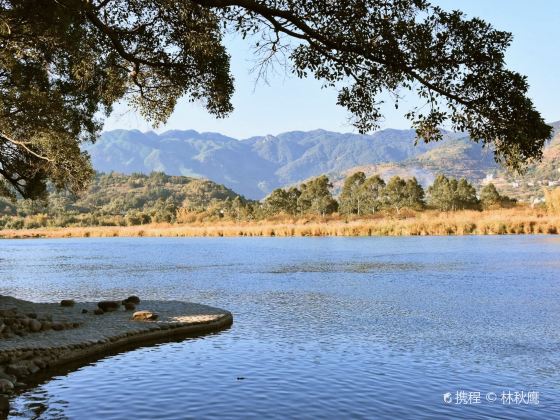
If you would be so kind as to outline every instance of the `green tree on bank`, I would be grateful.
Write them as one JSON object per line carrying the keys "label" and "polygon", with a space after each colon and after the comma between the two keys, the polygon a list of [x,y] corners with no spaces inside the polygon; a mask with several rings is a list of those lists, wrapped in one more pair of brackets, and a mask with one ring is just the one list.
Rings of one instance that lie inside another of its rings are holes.
{"label": "green tree on bank", "polygon": [[323,175],[301,184],[300,188],[292,187],[287,190],[279,188],[273,191],[264,201],[265,212],[270,215],[284,213],[293,216],[297,214],[308,213],[316,214],[324,216],[338,210],[338,202],[333,198],[330,190],[332,186],[327,176]]}
{"label": "green tree on bank", "polygon": [[380,176],[376,174],[366,179],[363,185],[363,189],[365,196],[365,209],[364,214],[373,214],[376,212],[381,210],[385,204],[385,200],[384,191],[386,185],[384,180]]}
{"label": "green tree on bank", "polygon": [[440,174],[436,178],[433,183],[428,189],[428,204],[433,208],[444,211],[453,211],[467,209],[472,209],[476,210],[480,208],[480,204],[476,194],[475,188],[465,179],[458,180],[454,178],[448,178],[444,175]]}
{"label": "green tree on bank", "polygon": [[322,176],[312,179],[301,185],[301,195],[299,199],[302,212],[306,212],[323,216],[333,213],[338,210],[338,203],[332,196],[330,189],[332,185],[326,175],[322,175]]}
{"label": "green tree on bank", "polygon": [[359,216],[365,212],[366,203],[368,198],[368,192],[364,187],[366,180],[364,172],[359,171],[345,178],[344,184],[339,199],[339,211],[344,214],[356,214]]}
{"label": "green tree on bank", "polygon": [[394,176],[389,181],[384,189],[384,193],[387,207],[392,208],[399,214],[403,208],[407,208],[417,210],[423,209],[425,205],[424,200],[424,191],[422,187],[414,177],[406,181],[398,176]]}
{"label": "green tree on bank", "polygon": [[516,200],[510,198],[510,197],[501,195],[498,191],[493,183],[489,183],[482,188],[480,194],[480,201],[482,208],[486,210],[504,207],[510,207],[515,204]]}

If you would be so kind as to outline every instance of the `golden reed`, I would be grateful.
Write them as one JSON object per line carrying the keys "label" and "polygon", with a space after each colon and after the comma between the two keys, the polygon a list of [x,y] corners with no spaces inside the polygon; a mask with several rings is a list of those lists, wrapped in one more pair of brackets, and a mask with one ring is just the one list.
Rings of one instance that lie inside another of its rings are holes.
{"label": "golden reed", "polygon": [[231,237],[248,236],[255,237],[264,236],[268,237],[339,236],[401,236],[464,235],[535,234],[557,234],[560,230],[560,215],[547,212],[541,209],[516,208],[484,211],[469,211],[447,212],[428,211],[415,213],[407,212],[399,216],[377,215],[361,218],[338,216],[332,216],[325,218],[317,217],[287,218],[277,217],[268,220],[249,222],[222,221],[208,222],[197,222],[181,224],[152,224],[137,226],[112,226],[27,229],[9,230],[0,230],[0,238],[59,238],[82,237]]}

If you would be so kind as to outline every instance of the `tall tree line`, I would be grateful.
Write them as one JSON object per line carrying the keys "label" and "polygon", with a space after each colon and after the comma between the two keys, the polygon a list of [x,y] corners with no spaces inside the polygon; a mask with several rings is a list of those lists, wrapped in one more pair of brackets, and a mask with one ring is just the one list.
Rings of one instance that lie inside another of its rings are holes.
{"label": "tall tree line", "polygon": [[361,216],[370,215],[382,210],[389,210],[399,214],[404,208],[419,211],[429,208],[444,211],[453,211],[469,209],[478,210],[510,206],[515,201],[500,194],[492,183],[484,186],[478,195],[474,186],[465,179],[458,179],[440,174],[429,187],[425,190],[415,177],[404,179],[398,176],[391,177],[387,182],[377,174],[369,177],[359,170],[345,178],[338,200],[335,200],[331,192],[332,186],[327,176],[323,175],[306,182],[297,187],[286,189],[276,189],[264,200],[263,207],[268,215],[283,213],[294,216],[305,214],[327,215],[338,211],[340,214]]}

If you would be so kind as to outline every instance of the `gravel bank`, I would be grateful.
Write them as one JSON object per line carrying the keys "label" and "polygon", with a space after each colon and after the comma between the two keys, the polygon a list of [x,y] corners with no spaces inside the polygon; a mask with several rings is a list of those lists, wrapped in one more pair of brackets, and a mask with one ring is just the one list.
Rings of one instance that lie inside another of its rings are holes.
{"label": "gravel bank", "polygon": [[[230,312],[220,309],[193,303],[173,301],[142,301],[135,310],[148,310],[158,314],[157,321],[131,321],[133,312],[122,309],[97,315],[93,313],[97,306],[97,302],[76,303],[70,307],[63,307],[56,303],[33,303],[6,296],[0,296],[0,315],[4,316],[1,328],[6,323],[3,335],[0,339],[0,419],[7,410],[7,395],[28,378],[44,369],[57,366],[109,352],[122,346],[136,345],[161,339],[163,341],[176,337],[215,331],[225,328],[232,324],[233,318]],[[27,315],[32,315],[34,325],[40,320],[50,328],[34,332],[29,326],[22,332],[17,328],[24,328],[22,324],[31,322]],[[51,329],[50,325],[61,325],[66,327],[59,330]],[[19,331],[16,333],[6,333],[6,331]]]}

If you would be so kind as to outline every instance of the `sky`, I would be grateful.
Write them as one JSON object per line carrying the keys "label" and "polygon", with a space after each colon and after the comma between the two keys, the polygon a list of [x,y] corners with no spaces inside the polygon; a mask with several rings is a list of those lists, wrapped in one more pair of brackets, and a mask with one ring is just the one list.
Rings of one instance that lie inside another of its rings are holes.
{"label": "sky", "polygon": [[[225,42],[231,57],[231,67],[236,90],[232,100],[235,110],[226,119],[218,119],[207,113],[201,104],[180,100],[168,122],[154,130],[158,132],[175,129],[217,132],[240,139],[258,135],[275,134],[288,131],[322,129],[343,132],[355,132],[349,121],[349,114],[345,109],[336,105],[336,91],[332,89],[321,89],[321,83],[313,79],[300,79],[280,69],[268,78],[268,84],[258,80],[255,73],[250,70],[254,67],[255,59],[250,44],[236,37],[227,37]],[[431,2],[448,10],[459,9],[466,13],[468,17],[479,17],[491,23],[495,28],[513,33],[515,39],[505,55],[508,67],[527,76],[530,86],[529,95],[547,122],[560,120],[560,0],[548,0],[438,0]],[[147,131],[153,128],[125,105],[119,104],[106,122],[104,129],[109,130],[120,128]],[[384,118],[380,128],[408,129],[411,124],[402,115],[408,109],[405,101],[396,111],[390,100],[383,108]],[[408,101],[409,109],[415,102],[411,97]]]}

